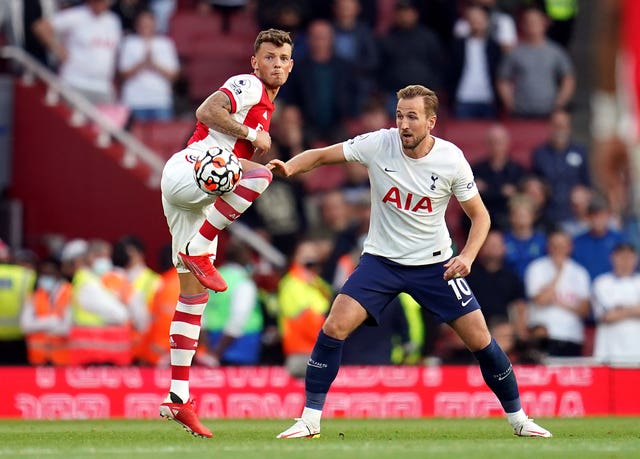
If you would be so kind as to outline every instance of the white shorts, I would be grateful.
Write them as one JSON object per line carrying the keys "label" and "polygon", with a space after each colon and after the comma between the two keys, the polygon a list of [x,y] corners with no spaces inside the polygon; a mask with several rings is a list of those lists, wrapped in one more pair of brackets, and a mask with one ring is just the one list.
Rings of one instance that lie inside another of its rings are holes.
{"label": "white shorts", "polygon": [[[213,205],[216,197],[204,193],[196,184],[193,174],[193,166],[200,149],[190,146],[172,156],[167,162],[164,167],[161,180],[162,204],[172,238],[172,252],[173,262],[179,273],[185,273],[189,271],[178,258],[178,252],[184,250],[187,243],[195,236],[205,220],[208,207]],[[217,236],[212,242],[208,252],[215,255],[217,250]]]}

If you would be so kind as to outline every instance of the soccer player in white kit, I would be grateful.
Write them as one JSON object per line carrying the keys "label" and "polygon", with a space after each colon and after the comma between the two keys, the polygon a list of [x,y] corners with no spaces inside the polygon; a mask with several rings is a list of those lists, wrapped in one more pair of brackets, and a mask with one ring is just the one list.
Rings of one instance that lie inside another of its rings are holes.
{"label": "soccer player in white kit", "polygon": [[[195,436],[212,437],[211,431],[199,422],[189,395],[189,369],[198,344],[202,314],[208,300],[209,290],[226,291],[227,285],[213,265],[219,233],[241,215],[265,191],[272,178],[271,172],[263,165],[250,161],[254,154],[267,151],[272,142],[268,132],[275,99],[280,87],[285,83],[292,69],[292,41],[288,32],[271,29],[258,33],[251,62],[254,73],[234,76],[204,101],[196,111],[197,127],[187,147],[170,158],[164,168],[161,183],[163,208],[172,237],[173,259],[179,273],[180,294],[170,330],[171,385],[167,397],[160,407],[161,416],[175,420]],[[205,193],[196,184],[193,174],[194,163],[199,154],[216,145],[231,151],[240,159],[243,171],[242,177],[233,191],[216,197]]]}
{"label": "soccer player in white kit", "polygon": [[[302,415],[292,427],[279,434],[277,438],[306,438],[319,436],[322,410],[329,389],[338,372],[344,340],[365,321],[376,324],[383,309],[400,292],[407,292],[423,307],[451,326],[478,360],[485,382],[498,398],[506,413],[515,435],[530,437],[550,437],[551,433],[528,418],[522,409],[516,379],[509,359],[490,335],[479,305],[465,279],[490,228],[490,217],[478,193],[470,167],[461,150],[452,143],[429,134],[435,125],[438,102],[436,94],[423,86],[411,85],[397,92],[396,128],[379,130],[324,148],[308,150],[287,161],[272,160],[268,165],[274,173],[289,176],[308,171],[322,165],[350,161],[360,162],[368,168],[371,187],[371,214],[370,227],[359,264],[340,291],[320,332],[308,363],[305,380],[306,402]],[[452,194],[456,197],[472,223],[466,243],[457,256],[452,257],[451,241],[445,220],[445,210]]]}

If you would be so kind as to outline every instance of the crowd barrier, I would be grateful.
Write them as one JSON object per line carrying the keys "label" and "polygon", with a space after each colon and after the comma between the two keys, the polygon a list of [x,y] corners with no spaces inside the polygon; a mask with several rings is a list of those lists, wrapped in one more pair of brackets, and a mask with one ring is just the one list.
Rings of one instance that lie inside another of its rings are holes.
{"label": "crowd barrier", "polygon": [[[0,418],[48,419],[150,418],[158,416],[158,408],[170,384],[170,369],[99,367],[76,368],[28,367],[1,367],[0,372]],[[502,416],[502,410],[494,395],[487,389],[477,366],[402,366],[396,367],[367,366],[363,367],[343,367],[327,399],[325,417],[374,418],[475,417]],[[618,415],[640,415],[640,398],[636,395],[640,383],[640,369],[613,368],[602,366],[521,366],[515,368],[525,411],[532,417],[570,417]],[[290,377],[282,367],[238,367],[212,368],[194,367],[191,371],[191,391],[197,402],[197,413],[204,418],[291,418],[299,415],[304,402],[303,382]]]}

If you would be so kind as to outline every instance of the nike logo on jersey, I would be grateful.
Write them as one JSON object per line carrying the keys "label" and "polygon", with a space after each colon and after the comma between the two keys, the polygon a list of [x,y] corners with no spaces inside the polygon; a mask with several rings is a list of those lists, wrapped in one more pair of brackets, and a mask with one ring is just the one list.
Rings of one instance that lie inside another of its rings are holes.
{"label": "nike logo on jersey", "polygon": [[470,298],[465,301],[464,300],[461,304],[463,308],[464,307],[469,304],[472,300],[472,298]]}
{"label": "nike logo on jersey", "polygon": [[396,170],[392,170],[386,167],[384,169],[385,172],[397,172]]}
{"label": "nike logo on jersey", "polygon": [[266,119],[268,119],[268,115],[266,110],[263,114],[263,118]]}

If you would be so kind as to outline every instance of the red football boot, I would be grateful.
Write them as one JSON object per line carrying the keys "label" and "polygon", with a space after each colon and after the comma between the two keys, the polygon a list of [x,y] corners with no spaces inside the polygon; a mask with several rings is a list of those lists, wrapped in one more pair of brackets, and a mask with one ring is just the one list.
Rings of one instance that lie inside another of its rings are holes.
{"label": "red football boot", "polygon": [[213,291],[220,292],[227,290],[228,287],[226,282],[216,269],[211,261],[209,254],[199,255],[188,255],[182,252],[177,253],[185,266],[198,280],[202,285]]}
{"label": "red football boot", "polygon": [[212,432],[203,425],[199,420],[195,412],[194,400],[190,399],[187,403],[181,403],[165,402],[160,405],[160,416],[168,419],[173,420],[182,425],[184,429],[192,434],[192,435],[203,438],[210,438],[213,436]]}

